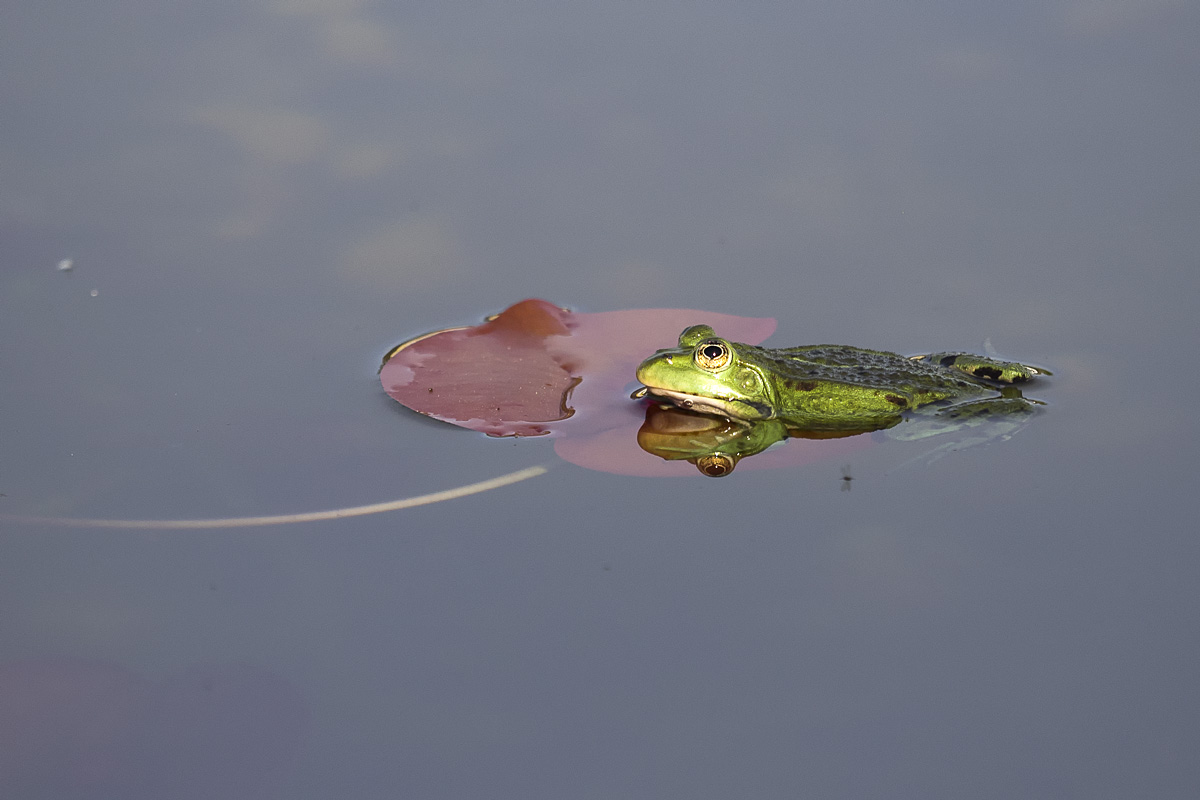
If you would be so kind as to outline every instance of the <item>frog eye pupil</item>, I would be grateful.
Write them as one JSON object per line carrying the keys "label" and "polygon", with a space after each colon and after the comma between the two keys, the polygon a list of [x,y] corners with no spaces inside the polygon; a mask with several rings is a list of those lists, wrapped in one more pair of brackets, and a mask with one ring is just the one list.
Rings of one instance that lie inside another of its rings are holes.
{"label": "frog eye pupil", "polygon": [[714,371],[723,369],[731,362],[731,354],[727,345],[720,341],[710,341],[699,344],[694,355],[696,364],[704,369]]}

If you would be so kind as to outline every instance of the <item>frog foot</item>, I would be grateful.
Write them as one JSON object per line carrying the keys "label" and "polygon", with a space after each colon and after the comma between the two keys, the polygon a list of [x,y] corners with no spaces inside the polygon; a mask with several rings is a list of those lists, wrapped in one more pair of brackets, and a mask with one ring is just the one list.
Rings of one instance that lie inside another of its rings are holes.
{"label": "frog foot", "polygon": [[1052,374],[1049,370],[1020,363],[1004,361],[966,353],[937,353],[911,357],[919,362],[958,370],[978,379],[1006,384],[1021,383],[1029,381],[1038,376]]}

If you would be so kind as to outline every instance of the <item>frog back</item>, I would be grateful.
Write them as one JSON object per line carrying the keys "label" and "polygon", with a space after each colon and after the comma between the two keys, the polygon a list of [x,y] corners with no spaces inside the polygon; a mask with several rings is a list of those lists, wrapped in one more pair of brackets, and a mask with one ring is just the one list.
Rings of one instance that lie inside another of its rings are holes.
{"label": "frog back", "polygon": [[755,352],[746,354],[759,363],[772,382],[777,398],[777,415],[794,425],[816,429],[883,428],[897,423],[903,412],[937,401],[973,397],[988,393],[987,389],[963,375],[936,365],[918,362],[898,354],[840,345],[814,345],[778,349],[752,347]]}

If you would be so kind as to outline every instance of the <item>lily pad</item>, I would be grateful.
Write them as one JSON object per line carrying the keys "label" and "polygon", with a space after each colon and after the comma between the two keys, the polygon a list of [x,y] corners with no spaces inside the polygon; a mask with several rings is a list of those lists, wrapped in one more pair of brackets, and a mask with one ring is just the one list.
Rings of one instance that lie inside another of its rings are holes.
{"label": "lily pad", "polygon": [[545,301],[530,299],[517,304],[481,325],[434,332],[402,344],[388,355],[379,374],[386,393],[412,410],[453,424],[497,436],[541,435],[551,431],[547,424],[567,419],[575,412],[568,404],[569,394],[581,378],[548,349],[550,338],[569,338],[574,323],[569,312]]}

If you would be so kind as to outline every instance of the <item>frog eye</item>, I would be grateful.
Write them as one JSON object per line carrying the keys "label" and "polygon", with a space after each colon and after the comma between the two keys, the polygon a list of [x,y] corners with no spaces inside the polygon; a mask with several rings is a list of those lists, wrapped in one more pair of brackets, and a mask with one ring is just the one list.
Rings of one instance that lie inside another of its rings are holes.
{"label": "frog eye", "polygon": [[722,477],[731,473],[736,465],[738,458],[723,454],[709,454],[699,458],[694,462],[700,472],[708,477]]}
{"label": "frog eye", "polygon": [[719,340],[714,340],[701,343],[697,347],[694,354],[694,358],[698,366],[707,370],[718,370],[723,368],[731,362],[731,353],[729,347],[723,342]]}

